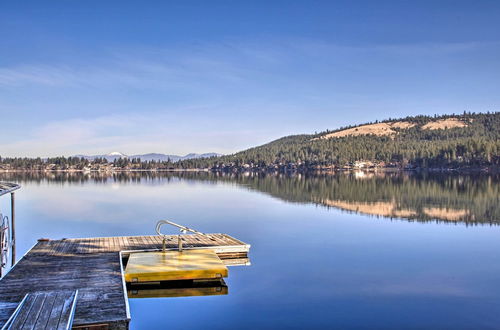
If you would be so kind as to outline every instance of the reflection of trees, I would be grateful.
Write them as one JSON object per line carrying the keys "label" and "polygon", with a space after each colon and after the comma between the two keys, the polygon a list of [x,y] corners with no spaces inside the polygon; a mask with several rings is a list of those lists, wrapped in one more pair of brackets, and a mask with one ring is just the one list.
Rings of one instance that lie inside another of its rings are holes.
{"label": "reflection of trees", "polygon": [[483,223],[488,224],[500,224],[500,193],[499,176],[491,175],[462,175],[422,173],[385,173],[360,175],[360,173],[314,176],[303,175],[253,174],[227,174],[203,172],[156,172],[78,173],[58,172],[53,173],[31,172],[22,173],[2,173],[0,180],[21,182],[74,183],[92,182],[99,183],[113,182],[132,183],[160,184],[173,180],[190,180],[214,183],[221,182],[243,186],[290,202],[301,203],[311,203],[350,211],[387,217],[402,218],[419,221],[450,221],[471,224]]}

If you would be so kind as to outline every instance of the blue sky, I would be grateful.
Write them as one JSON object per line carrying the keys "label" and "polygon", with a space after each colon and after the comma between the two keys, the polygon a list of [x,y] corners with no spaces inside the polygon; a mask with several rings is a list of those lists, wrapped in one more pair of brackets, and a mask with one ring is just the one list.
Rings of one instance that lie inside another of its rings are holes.
{"label": "blue sky", "polygon": [[190,152],[211,152],[230,153],[266,142],[285,135],[314,132],[372,120],[410,115],[477,111],[498,111],[500,102],[500,2],[496,1],[132,1],[55,1],[5,1],[0,4],[0,84],[1,156],[48,156],[82,154],[96,154],[118,151],[130,154],[153,152],[184,154]]}

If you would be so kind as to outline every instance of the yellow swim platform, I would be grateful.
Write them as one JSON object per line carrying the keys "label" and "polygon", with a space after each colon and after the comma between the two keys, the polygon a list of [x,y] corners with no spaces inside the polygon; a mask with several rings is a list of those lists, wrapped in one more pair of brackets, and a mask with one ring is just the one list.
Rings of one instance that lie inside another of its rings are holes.
{"label": "yellow swim platform", "polygon": [[128,260],[124,273],[125,281],[131,283],[155,282],[179,280],[189,280],[212,279],[222,278],[228,276],[228,269],[213,250],[207,249],[192,249],[179,251],[173,250],[169,250],[157,252],[145,252],[131,253]]}

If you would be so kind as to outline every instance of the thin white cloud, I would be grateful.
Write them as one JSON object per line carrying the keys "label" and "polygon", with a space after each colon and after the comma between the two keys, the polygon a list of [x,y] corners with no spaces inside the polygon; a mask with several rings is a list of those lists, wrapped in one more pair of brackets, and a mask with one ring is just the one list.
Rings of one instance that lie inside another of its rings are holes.
{"label": "thin white cloud", "polygon": [[483,48],[498,47],[500,43],[492,42],[431,43],[359,46],[340,45],[322,41],[306,40],[295,40],[287,42],[255,44],[228,43],[215,46],[207,45],[179,50],[170,50],[160,49],[140,52],[132,51],[128,54],[123,51],[116,51],[103,60],[83,65],[77,63],[67,64],[41,65],[37,64],[6,67],[0,68],[0,85],[7,86],[39,85],[51,87],[66,86],[98,86],[111,87],[119,85],[126,85],[140,87],[179,87],[196,86],[198,82],[216,81],[230,83],[241,82],[256,72],[263,74],[270,73],[266,70],[278,67],[294,56],[328,57],[340,53],[344,54],[373,52],[396,55],[415,54],[425,55],[466,52]]}
{"label": "thin white cloud", "polygon": [[142,88],[196,87],[201,84],[209,81],[224,83],[232,83],[244,81],[246,76],[251,72],[250,68],[255,66],[256,61],[264,60],[266,51],[253,51],[240,48],[230,48],[223,46],[219,48],[209,47],[201,50],[185,51],[159,50],[155,52],[147,52],[142,54],[135,52],[127,54],[122,51],[110,54],[104,59],[82,65],[78,63],[64,64],[22,65],[0,68],[0,86],[12,86],[16,87],[30,85],[52,87],[85,87],[89,86],[102,87],[128,86]]}
{"label": "thin white cloud", "polygon": [[207,131],[202,131],[195,127],[186,118],[173,120],[171,114],[152,114],[138,114],[118,115],[85,119],[78,119],[62,120],[49,122],[36,129],[30,134],[19,136],[16,141],[1,141],[0,146],[0,156],[52,156],[82,154],[100,154],[116,151],[132,154],[155,152],[185,154],[189,152],[209,152],[230,153],[234,151],[234,144],[249,145],[260,139],[255,137],[255,130],[245,130],[222,127],[209,118],[205,118],[205,125],[214,127]]}
{"label": "thin white cloud", "polygon": [[[499,43],[451,43],[362,46],[358,47],[313,40],[289,40],[277,42],[229,42],[210,45],[185,46],[174,49],[131,49],[112,50],[106,55],[61,63],[27,64],[0,67],[0,110],[4,124],[17,113],[37,118],[22,128],[18,122],[11,134],[22,129],[23,135],[9,134],[9,128],[16,125],[4,125],[2,130],[12,138],[0,141],[0,156],[49,156],[107,152],[115,150],[127,153],[162,152],[170,153],[211,152],[231,153],[287,134],[311,132],[353,123],[352,112],[364,113],[367,120],[381,119],[386,116],[463,110],[463,106],[492,103],[499,93],[491,93],[484,97],[485,87],[479,92],[471,85],[471,100],[452,98],[461,88],[454,78],[466,75],[470,78],[460,84],[473,84],[475,78],[495,87],[492,69],[478,65],[472,68],[458,64],[447,71],[448,58],[479,50],[491,56],[498,50]],[[437,92],[435,82],[440,73],[453,84],[439,83]]]}
{"label": "thin white cloud", "polygon": [[314,54],[319,55],[334,54],[339,52],[356,54],[369,52],[374,53],[384,53],[388,55],[426,55],[455,54],[473,51],[482,50],[500,47],[500,42],[434,42],[387,44],[359,45],[348,45],[338,44],[317,40],[301,40],[288,44],[290,47],[296,49],[305,54]]}

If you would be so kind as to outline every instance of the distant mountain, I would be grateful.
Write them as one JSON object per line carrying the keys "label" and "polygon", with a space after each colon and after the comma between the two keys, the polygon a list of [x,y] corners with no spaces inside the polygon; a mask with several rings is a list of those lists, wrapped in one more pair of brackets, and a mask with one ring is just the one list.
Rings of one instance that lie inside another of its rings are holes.
{"label": "distant mountain", "polygon": [[215,157],[221,156],[221,154],[215,153],[206,153],[200,154],[194,153],[190,153],[184,156],[164,154],[158,153],[152,153],[131,155],[127,155],[120,152],[112,152],[107,154],[101,155],[76,155],[73,157],[85,158],[83,159],[93,160],[96,158],[105,158],[108,162],[112,162],[116,159],[123,158],[128,158],[130,159],[135,158],[139,158],[143,161],[167,161],[170,159],[173,163],[181,160],[196,159],[204,158]]}
{"label": "distant mountain", "polygon": [[197,159],[204,158],[217,157],[222,156],[222,154],[214,153],[205,153],[201,154],[191,153],[181,157],[181,160],[190,159]]}
{"label": "distant mountain", "polygon": [[181,160],[196,159],[203,158],[216,157],[221,156],[221,154],[215,153],[206,153],[200,154],[194,153],[190,153],[184,156],[174,155],[155,153],[150,153],[146,154],[134,155],[128,157],[130,158],[139,158],[143,161],[149,161],[153,160],[158,161],[167,161],[169,158],[172,162],[176,162]]}
{"label": "distant mountain", "polygon": [[116,159],[123,158],[128,158],[128,156],[120,152],[115,152],[117,151],[102,155],[81,155],[83,154],[74,155],[73,157],[83,158],[89,160],[93,160],[97,158],[105,158],[108,162],[112,162]]}
{"label": "distant mountain", "polygon": [[143,161],[153,161],[151,160],[158,161],[166,161],[169,159],[172,161],[177,161],[181,159],[181,156],[175,155],[170,155],[158,153],[146,153],[148,154],[143,154],[133,155],[128,158],[139,158]]}
{"label": "distant mountain", "polygon": [[127,157],[126,155],[120,152],[112,152],[108,154],[105,156],[116,157]]}

